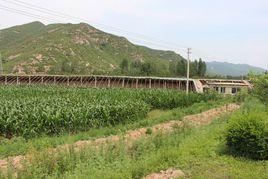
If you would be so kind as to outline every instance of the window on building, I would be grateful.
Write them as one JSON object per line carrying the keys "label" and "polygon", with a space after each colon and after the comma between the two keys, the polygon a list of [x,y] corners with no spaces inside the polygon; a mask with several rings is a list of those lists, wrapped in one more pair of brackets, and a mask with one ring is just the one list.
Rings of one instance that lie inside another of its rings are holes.
{"label": "window on building", "polygon": [[225,93],[226,89],[225,87],[221,87],[221,93]]}
{"label": "window on building", "polygon": [[232,94],[236,94],[237,92],[237,88],[232,88]]}
{"label": "window on building", "polygon": [[214,90],[218,92],[219,91],[219,87],[214,87]]}

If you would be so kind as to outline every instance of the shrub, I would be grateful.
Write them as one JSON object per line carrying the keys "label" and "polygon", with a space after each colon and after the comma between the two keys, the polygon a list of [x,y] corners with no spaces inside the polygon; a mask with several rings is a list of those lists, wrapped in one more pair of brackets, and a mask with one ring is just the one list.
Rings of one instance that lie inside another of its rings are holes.
{"label": "shrub", "polygon": [[248,90],[246,90],[242,89],[241,91],[237,93],[234,97],[234,101],[240,103],[245,102],[246,99],[250,97],[249,92],[248,94]]}
{"label": "shrub", "polygon": [[253,88],[252,94],[257,97],[264,103],[267,105],[268,105],[268,74],[264,74],[262,75],[252,75],[251,74],[250,79],[254,85],[254,90]]}
{"label": "shrub", "polygon": [[151,128],[147,128],[146,130],[146,134],[149,135],[151,135],[153,132]]}
{"label": "shrub", "polygon": [[267,123],[268,117],[266,113],[258,111],[252,111],[248,113],[236,113],[230,118],[229,123],[227,129],[227,134],[226,138],[227,142],[227,146],[230,152],[233,154],[254,159],[268,159],[268,132]]}

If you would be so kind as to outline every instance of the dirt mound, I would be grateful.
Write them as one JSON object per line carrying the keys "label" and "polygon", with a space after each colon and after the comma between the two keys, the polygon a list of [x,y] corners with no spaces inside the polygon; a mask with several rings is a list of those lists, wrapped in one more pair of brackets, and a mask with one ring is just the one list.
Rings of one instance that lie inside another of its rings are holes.
{"label": "dirt mound", "polygon": [[175,179],[180,178],[185,176],[185,174],[180,170],[178,170],[171,168],[165,171],[161,171],[158,173],[154,173],[149,175],[144,178],[146,179]]}

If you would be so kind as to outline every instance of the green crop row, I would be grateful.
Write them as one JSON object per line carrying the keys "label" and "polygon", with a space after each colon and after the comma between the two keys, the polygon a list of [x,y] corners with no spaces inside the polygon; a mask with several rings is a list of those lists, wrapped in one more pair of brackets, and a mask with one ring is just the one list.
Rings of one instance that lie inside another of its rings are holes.
{"label": "green crop row", "polygon": [[28,138],[37,137],[41,135],[56,135],[64,133],[74,133],[80,131],[85,131],[91,128],[112,125],[137,120],[146,116],[150,109],[169,109],[188,106],[201,101],[215,100],[219,97],[214,94],[196,94],[192,93],[188,95],[177,91],[159,90],[138,90],[116,89],[99,89],[77,88],[49,87],[42,87],[38,86],[32,87],[24,87],[6,86],[0,88],[0,135],[10,138],[14,136],[21,136]]}

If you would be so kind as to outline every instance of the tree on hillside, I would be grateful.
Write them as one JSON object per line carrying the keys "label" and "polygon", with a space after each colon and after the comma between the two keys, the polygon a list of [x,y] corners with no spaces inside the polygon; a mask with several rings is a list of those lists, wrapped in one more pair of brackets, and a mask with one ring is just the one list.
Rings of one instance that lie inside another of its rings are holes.
{"label": "tree on hillside", "polygon": [[203,61],[203,66],[201,75],[202,75],[203,78],[206,74],[207,70],[207,66],[205,61]]}
{"label": "tree on hillside", "polygon": [[150,62],[145,62],[135,61],[131,63],[129,72],[130,72],[131,75],[155,75],[159,74],[159,70],[158,72],[156,65]]}
{"label": "tree on hillside", "polygon": [[147,62],[143,63],[141,67],[141,71],[142,75],[151,75],[153,72],[153,67],[151,63]]}
{"label": "tree on hillside", "polygon": [[124,58],[121,63],[120,66],[122,74],[124,74],[129,71],[129,64],[128,60]]}
{"label": "tree on hillside", "polygon": [[199,76],[198,71],[198,62],[199,61],[195,60],[191,63],[190,64],[190,76],[192,77]]}
{"label": "tree on hillside", "polygon": [[198,68],[197,73],[199,77],[204,77],[206,72],[206,63],[203,61],[202,60],[200,57],[198,63]]}
{"label": "tree on hillside", "polygon": [[176,76],[177,74],[177,66],[175,65],[177,65],[176,62],[177,61],[171,60],[169,63],[169,72],[171,76]]}
{"label": "tree on hillside", "polygon": [[187,70],[187,64],[186,60],[179,60],[177,63],[176,67],[177,71],[177,75],[182,76],[186,76]]}

